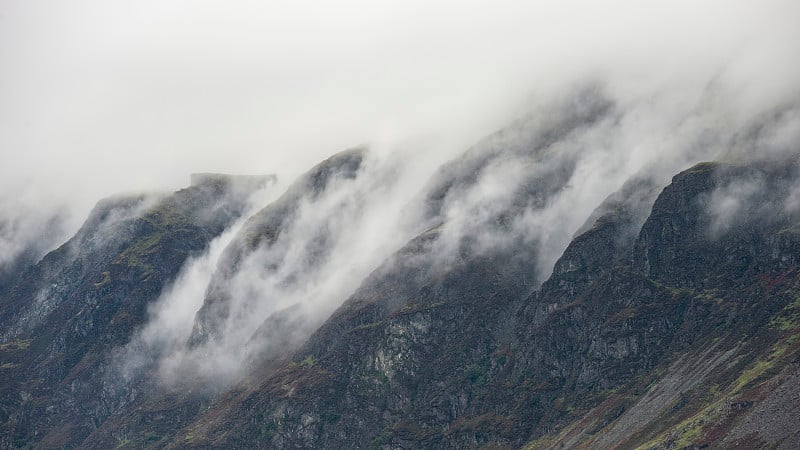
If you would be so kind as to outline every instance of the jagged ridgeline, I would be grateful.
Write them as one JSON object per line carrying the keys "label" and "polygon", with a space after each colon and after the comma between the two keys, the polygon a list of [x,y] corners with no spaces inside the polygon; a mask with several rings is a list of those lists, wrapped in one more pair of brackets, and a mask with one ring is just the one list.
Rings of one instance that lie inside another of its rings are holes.
{"label": "jagged ridgeline", "polygon": [[[632,180],[600,206],[560,258],[551,278],[538,290],[526,297],[507,275],[510,259],[473,255],[430,279],[415,273],[417,257],[432,248],[436,230],[423,233],[371,276],[283,368],[267,371],[217,402],[168,446],[178,448],[188,444],[213,447],[430,448],[574,448],[628,448],[716,444],[754,448],[778,445],[794,448],[797,442],[798,347],[798,209],[791,207],[791,187],[798,173],[794,160],[745,165],[704,163],[680,173],[662,190],[645,181]],[[751,196],[727,213],[730,227],[720,229],[714,204],[746,184]]]}
{"label": "jagged ridgeline", "polygon": [[[614,184],[597,177],[582,191],[598,138],[622,118],[614,103],[590,89],[570,98],[541,118],[528,117],[489,137],[445,164],[402,205],[402,223],[384,224],[401,241],[349,284],[329,282],[354,271],[355,243],[375,237],[359,227],[382,197],[372,194],[393,181],[361,148],[339,153],[310,169],[267,205],[244,217],[250,194],[272,180],[196,175],[191,187],[171,195],[116,198],[100,202],[76,237],[25,271],[1,297],[0,446],[58,448],[532,448],[683,448],[690,447],[799,448],[800,386],[800,165],[794,151],[763,158],[729,151],[722,162],[697,163],[695,155],[668,161],[656,159],[642,170],[614,172]],[[228,231],[231,236],[209,274],[183,340],[170,352],[137,354],[144,360],[135,376],[120,370],[120,360],[149,320],[148,310],[188,263]],[[164,380],[164,361],[175,370]]]}

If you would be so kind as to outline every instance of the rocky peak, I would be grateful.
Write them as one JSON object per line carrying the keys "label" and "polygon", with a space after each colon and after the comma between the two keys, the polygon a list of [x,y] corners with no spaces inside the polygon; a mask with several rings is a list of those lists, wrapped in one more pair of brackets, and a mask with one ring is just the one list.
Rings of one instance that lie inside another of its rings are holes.
{"label": "rocky peak", "polygon": [[652,213],[643,226],[635,247],[634,259],[637,266],[652,278],[671,284],[686,283],[697,285],[706,281],[715,264],[723,263],[728,274],[739,274],[766,258],[769,251],[765,244],[776,231],[789,228],[797,217],[797,212],[788,206],[791,187],[797,178],[795,165],[790,161],[764,162],[745,165],[725,163],[701,163],[676,175],[654,203]]}

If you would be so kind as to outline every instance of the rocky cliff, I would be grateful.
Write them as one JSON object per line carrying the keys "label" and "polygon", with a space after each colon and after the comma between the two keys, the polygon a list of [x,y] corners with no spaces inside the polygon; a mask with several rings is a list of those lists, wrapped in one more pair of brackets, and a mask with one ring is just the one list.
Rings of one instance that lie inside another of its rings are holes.
{"label": "rocky cliff", "polygon": [[[796,200],[797,157],[693,164],[668,179],[644,172],[634,176],[597,205],[551,266],[541,254],[553,245],[550,236],[528,228],[569,190],[578,152],[552,144],[571,140],[588,124],[613,117],[613,105],[584,99],[533,139],[518,141],[497,135],[441,169],[421,193],[416,236],[374,269],[322,324],[305,333],[302,305],[276,310],[247,337],[263,343],[250,349],[246,375],[212,390],[198,377],[164,386],[155,370],[135,380],[118,380],[111,357],[147,319],[147,310],[189,257],[200,252],[244,211],[244,196],[253,187],[232,189],[229,179],[203,176],[191,187],[168,196],[115,198],[100,202],[76,237],[29,268],[0,299],[2,447],[127,448],[793,448],[800,446],[800,272],[800,209]],[[186,348],[202,350],[225,335],[234,302],[242,301],[233,285],[244,264],[261,275],[276,273],[290,253],[279,240],[299,220],[296,212],[314,202],[332,185],[355,179],[362,168],[363,151],[342,152],[306,173],[281,196],[247,220],[218,261]],[[520,169],[511,189],[490,201],[464,205],[483,177],[510,163]],[[331,250],[331,223],[323,220],[307,226],[309,275]],[[302,275],[292,271],[278,286],[303,285]],[[250,302],[278,301],[271,292],[255,291]]]}

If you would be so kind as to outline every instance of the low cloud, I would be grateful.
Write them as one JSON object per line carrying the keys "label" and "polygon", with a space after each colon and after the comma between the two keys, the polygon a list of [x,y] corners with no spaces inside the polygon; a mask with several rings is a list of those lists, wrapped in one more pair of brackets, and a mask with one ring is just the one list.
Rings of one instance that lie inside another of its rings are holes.
{"label": "low cloud", "polygon": [[[517,247],[530,253],[536,283],[547,279],[555,261],[596,207],[634,175],[664,186],[675,173],[699,161],[724,158],[742,161],[783,157],[798,151],[800,90],[800,6],[796,1],[665,1],[632,6],[629,2],[368,2],[349,0],[330,6],[300,2],[237,2],[234,6],[207,1],[121,3],[86,0],[68,4],[44,1],[0,2],[0,146],[0,265],[10,265],[29,249],[38,256],[73,234],[97,199],[119,191],[175,189],[193,172],[278,173],[281,185],[251,205],[255,212],[273,200],[302,172],[339,149],[367,142],[371,154],[356,178],[331,184],[320,197],[302,204],[275,244],[250,254],[226,282],[232,314],[221,320],[221,337],[195,349],[185,343],[223,251],[243,222],[230,228],[200,257],[191,260],[150,311],[151,319],[123,353],[130,376],[155,366],[168,382],[188,369],[227,381],[245,372],[248,358],[269,345],[253,338],[268,318],[289,322],[302,317],[303,337],[342,303],[371,271],[414,236],[433,227],[442,226],[431,256],[446,267],[464,251],[483,253]],[[714,232],[722,232],[757,186],[740,185],[717,193]],[[796,208],[791,196],[785,208]]]}
{"label": "low cloud", "polygon": [[[417,234],[439,225],[438,238],[420,265],[443,270],[465,256],[509,252],[528,259],[533,287],[547,280],[557,259],[594,210],[629,179],[647,180],[646,185],[665,186],[672,175],[699,161],[746,156],[752,161],[766,161],[790,151],[759,138],[744,146],[740,131],[764,125],[762,113],[747,117],[745,123],[714,119],[727,114],[728,103],[709,102],[687,108],[682,117],[675,114],[669,103],[624,104],[605,88],[592,83],[592,89],[572,90],[499,134],[485,140],[452,161],[432,164],[430,160],[409,158],[407,153],[372,153],[354,178],[341,178],[327,186],[319,195],[302,201],[291,221],[284,224],[276,241],[246,256],[218,288],[227,292],[226,315],[218,317],[218,332],[214,338],[195,347],[184,342],[196,318],[188,312],[199,310],[204,294],[202,282],[209,283],[211,262],[221,254],[217,249],[206,256],[202,278],[181,277],[171,292],[184,292],[187,298],[173,297],[188,306],[172,330],[183,330],[179,338],[171,338],[172,346],[155,361],[163,381],[173,383],[190,373],[224,385],[243,376],[258,358],[281,356],[298,345],[355,291],[368,274]],[[766,186],[756,178],[724,186],[710,194],[711,234],[719,235],[738,220],[740,210],[757,199]],[[157,336],[171,319],[169,308],[158,311],[150,327]],[[650,152],[648,146],[655,141],[663,152]],[[769,127],[784,128],[779,120]],[[580,104],[604,105],[586,109]]]}
{"label": "low cloud", "polygon": [[[294,327],[281,336],[287,346],[297,345],[357,288],[360,282],[378,265],[417,233],[408,216],[415,213],[412,207],[400,208],[396,205],[409,205],[417,194],[420,180],[430,176],[430,169],[418,166],[419,161],[406,159],[403,153],[381,156],[376,152],[364,161],[355,178],[334,178],[320,194],[313,197],[302,197],[298,208],[283,225],[276,240],[268,245],[263,244],[237,262],[234,272],[214,281],[214,289],[224,291],[225,313],[215,317],[215,309],[211,308],[208,322],[216,328],[210,339],[192,345],[189,339],[199,311],[218,271],[229,272],[232,268],[219,266],[225,247],[240,238],[246,230],[241,220],[213,242],[209,251],[200,258],[189,261],[178,278],[151,310],[151,319],[144,328],[118,356],[123,372],[131,379],[154,367],[165,383],[173,383],[186,378],[187,374],[214,383],[228,383],[243,375],[253,362],[274,343],[265,341],[270,333],[258,332],[266,324],[276,326],[275,320],[293,323]],[[277,349],[285,353],[287,347]]]}

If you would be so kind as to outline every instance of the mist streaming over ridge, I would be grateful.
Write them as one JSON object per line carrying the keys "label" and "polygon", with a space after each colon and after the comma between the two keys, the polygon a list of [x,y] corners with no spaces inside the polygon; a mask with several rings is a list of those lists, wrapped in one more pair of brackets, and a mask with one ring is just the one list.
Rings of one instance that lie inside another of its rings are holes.
{"label": "mist streaming over ridge", "polygon": [[158,299],[148,306],[149,320],[115,356],[123,374],[128,380],[140,377],[157,360],[164,357],[182,346],[191,333],[191,325],[195,312],[200,308],[205,291],[220,255],[253,212],[261,205],[272,200],[281,188],[271,185],[257,190],[248,196],[247,205],[239,218],[228,226],[221,234],[211,241],[203,253],[188,259],[178,275],[163,291]]}
{"label": "mist streaming over ridge", "polygon": [[[184,315],[179,329],[194,329],[190,340],[176,343],[159,363],[164,381],[173,382],[191,373],[215,381],[237,379],[253,360],[286,355],[287,351],[296,346],[347,297],[370,271],[418,231],[404,215],[415,214],[412,209],[395,207],[409,203],[416,194],[420,179],[429,169],[399,155],[378,159],[368,153],[351,151],[335,156],[319,165],[261,211],[251,216],[228,241],[226,250],[209,253],[208,257],[216,257],[214,274],[201,279],[178,279],[171,291],[192,292],[194,296],[181,301],[194,305],[198,315]],[[121,362],[151,358],[155,349],[142,349],[133,342]],[[273,329],[288,322],[294,325],[275,336]],[[152,321],[158,325],[167,311],[156,311]],[[158,337],[160,326],[148,327],[150,334]],[[277,338],[284,344],[274,349]]]}
{"label": "mist streaming over ridge", "polygon": [[728,2],[663,1],[641,6],[621,2],[415,2],[370,2],[347,0],[329,6],[305,2],[238,2],[230,6],[211,1],[139,2],[135,5],[89,0],[67,5],[47,0],[0,3],[0,99],[0,148],[2,152],[0,195],[23,204],[2,208],[5,223],[27,223],[26,232],[1,237],[18,247],[50,219],[23,211],[64,208],[64,231],[51,239],[63,241],[78,227],[98,197],[125,190],[178,188],[190,172],[277,173],[291,179],[334,151],[364,142],[377,142],[386,150],[415,143],[449,158],[535,104],[587,77],[608,83],[614,96],[623,101],[662,96],[677,109],[696,100],[709,83],[727,85],[742,104],[725,114],[761,109],[795,95],[798,75],[797,3],[792,1]]}
{"label": "mist streaming over ridge", "polygon": [[[334,8],[303,4],[243,2],[220,11],[214,2],[178,2],[167,8],[145,1],[135,8],[89,0],[69,8],[44,1],[4,6],[0,56],[10,69],[0,75],[2,146],[4,159],[0,240],[0,266],[13,266],[25,254],[41,255],[75,230],[95,198],[117,190],[172,187],[190,171],[278,173],[281,187],[260,206],[286,217],[264,229],[230,228],[201,258],[191,260],[151,312],[151,320],[130,343],[124,366],[134,373],[154,360],[166,380],[191,370],[232,381],[275,343],[269,327],[283,330],[282,351],[299,344],[358,288],[363,279],[421,232],[435,230],[436,239],[421,266],[444,269],[470,255],[489,255],[512,250],[530,260],[527,276],[532,288],[544,282],[573,236],[599,204],[634,176],[664,187],[673,174],[701,160],[720,158],[751,160],[795,153],[798,136],[798,32],[795,2],[666,2],[653,7],[579,2],[504,3],[492,7],[470,2],[396,5],[347,1]],[[314,195],[293,195],[289,186],[304,172],[338,150],[364,141],[369,151],[354,173],[322,184]],[[721,231],[729,214],[723,201],[715,213]],[[60,211],[57,221],[44,211]],[[283,203],[277,195],[289,188]]]}
{"label": "mist streaming over ridge", "polygon": [[[800,3],[795,0],[740,1],[502,0],[491,2],[442,0],[236,1],[0,0],[0,395],[0,448],[419,448],[638,447],[707,445],[727,427],[753,437],[746,419],[770,408],[765,391],[800,393],[800,66]],[[765,444],[795,433],[800,410],[792,403],[769,412],[785,430],[756,432]]]}
{"label": "mist streaming over ridge", "polygon": [[[462,261],[477,257],[513,257],[526,265],[519,282],[535,288],[549,277],[558,258],[587,219],[610,196],[632,179],[648,188],[643,198],[654,201],[652,186],[666,186],[671,175],[699,161],[723,158],[749,163],[765,160],[783,160],[798,151],[784,121],[770,118],[791,116],[792,104],[722,121],[733,104],[720,98],[719,87],[704,92],[702,101],[683,110],[681,117],[668,101],[618,99],[605,85],[594,84],[562,95],[558,101],[543,104],[505,129],[485,139],[451,161],[440,165],[406,152],[389,154],[359,150],[337,154],[306,173],[242,226],[223,252],[219,246],[205,257],[205,277],[179,277],[171,291],[190,293],[180,308],[197,314],[182,314],[180,322],[167,326],[169,310],[157,311],[147,329],[153,343],[176,329],[194,332],[186,343],[172,337],[168,351],[153,346],[142,353],[134,344],[122,363],[156,357],[162,381],[173,383],[191,374],[226,384],[245,375],[255,362],[288,356],[382,264],[390,263],[392,253],[420,234],[434,236],[431,246],[414,261],[424,277],[432,279]],[[714,202],[715,230],[730,225],[735,213],[728,201]],[[656,141],[664,153],[654,152],[647,146]],[[647,213],[648,205],[635,207],[640,215]],[[640,226],[644,216],[631,219]],[[629,229],[624,240],[635,238]],[[213,277],[207,269],[216,265]]]}

